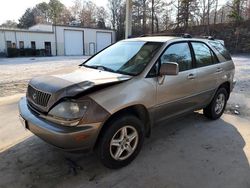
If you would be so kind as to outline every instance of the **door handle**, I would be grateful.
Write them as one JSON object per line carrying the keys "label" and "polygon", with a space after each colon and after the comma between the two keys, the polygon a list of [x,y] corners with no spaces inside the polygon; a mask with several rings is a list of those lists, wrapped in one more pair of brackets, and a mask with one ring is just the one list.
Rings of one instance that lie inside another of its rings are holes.
{"label": "door handle", "polygon": [[195,74],[189,74],[187,78],[191,80],[195,79],[196,78]]}
{"label": "door handle", "polygon": [[223,68],[217,68],[216,73],[221,73],[223,70]]}

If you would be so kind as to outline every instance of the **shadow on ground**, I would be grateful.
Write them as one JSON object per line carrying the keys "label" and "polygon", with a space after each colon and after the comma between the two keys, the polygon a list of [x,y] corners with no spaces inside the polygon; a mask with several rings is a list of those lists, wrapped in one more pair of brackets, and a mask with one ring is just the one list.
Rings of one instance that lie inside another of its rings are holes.
{"label": "shadow on ground", "polygon": [[140,154],[134,162],[129,166],[119,170],[110,170],[102,166],[94,154],[82,155],[84,154],[71,154],[63,152],[50,146],[38,138],[33,136],[26,140],[1,153],[0,154],[0,187],[26,187],[30,188],[43,187],[169,187],[174,188],[185,187],[197,187],[226,188],[235,187],[239,188],[250,187],[250,174],[248,161],[243,150],[245,143],[242,137],[235,127],[221,119],[214,122],[208,121],[200,113],[195,113],[182,118],[156,126],[153,130],[152,137],[146,141]]}

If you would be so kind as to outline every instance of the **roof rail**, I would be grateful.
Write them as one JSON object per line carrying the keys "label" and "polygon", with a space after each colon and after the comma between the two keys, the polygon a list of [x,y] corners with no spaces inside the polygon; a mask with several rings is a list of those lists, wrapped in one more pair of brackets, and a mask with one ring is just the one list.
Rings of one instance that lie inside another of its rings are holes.
{"label": "roof rail", "polygon": [[209,40],[215,40],[213,36],[203,36],[203,38],[205,38]]}
{"label": "roof rail", "polygon": [[144,34],[142,35],[138,36],[140,37],[144,37],[153,36],[150,34]]}
{"label": "roof rail", "polygon": [[156,36],[154,37],[161,36],[170,36],[170,35],[163,33],[155,33],[153,34],[145,34],[138,36],[141,37],[153,37]]}
{"label": "roof rail", "polygon": [[192,36],[191,35],[187,33],[183,33],[182,36],[184,38],[192,38]]}
{"label": "roof rail", "polygon": [[191,35],[187,33],[178,34],[174,34],[170,35],[172,34],[158,33],[154,33],[156,34],[146,34],[140,35],[140,37],[144,37],[155,36],[173,36],[187,38],[192,38],[192,35]]}

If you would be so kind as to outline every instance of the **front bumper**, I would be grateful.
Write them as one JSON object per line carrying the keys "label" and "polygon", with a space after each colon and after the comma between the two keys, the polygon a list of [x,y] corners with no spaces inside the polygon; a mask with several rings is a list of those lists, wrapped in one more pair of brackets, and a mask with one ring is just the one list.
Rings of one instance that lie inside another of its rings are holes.
{"label": "front bumper", "polygon": [[26,98],[24,96],[19,102],[19,111],[20,115],[25,121],[25,127],[33,133],[45,141],[55,146],[64,150],[70,151],[81,150],[90,150],[93,148],[99,133],[101,125],[101,123],[97,123],[76,127],[68,127],[56,124],[48,121],[40,117],[31,110],[28,106]]}

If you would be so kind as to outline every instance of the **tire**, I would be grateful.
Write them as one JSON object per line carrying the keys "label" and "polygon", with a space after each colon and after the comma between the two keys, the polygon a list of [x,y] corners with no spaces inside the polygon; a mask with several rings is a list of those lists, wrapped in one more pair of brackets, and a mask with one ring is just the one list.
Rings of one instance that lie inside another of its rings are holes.
{"label": "tire", "polygon": [[[143,144],[145,132],[144,134],[144,127],[141,121],[137,118],[130,115],[126,115],[121,118],[116,118],[110,121],[107,128],[100,136],[101,136],[97,146],[97,153],[100,160],[105,167],[112,169],[118,169],[128,165],[128,164],[132,162],[139,153]],[[134,140],[132,138],[135,136]],[[112,140],[112,145],[111,143]]]}
{"label": "tire", "polygon": [[224,112],[227,102],[228,98],[228,94],[229,95],[226,89],[224,88],[219,88],[210,104],[205,108],[203,110],[204,115],[208,118],[212,120],[215,120],[221,117]]}

